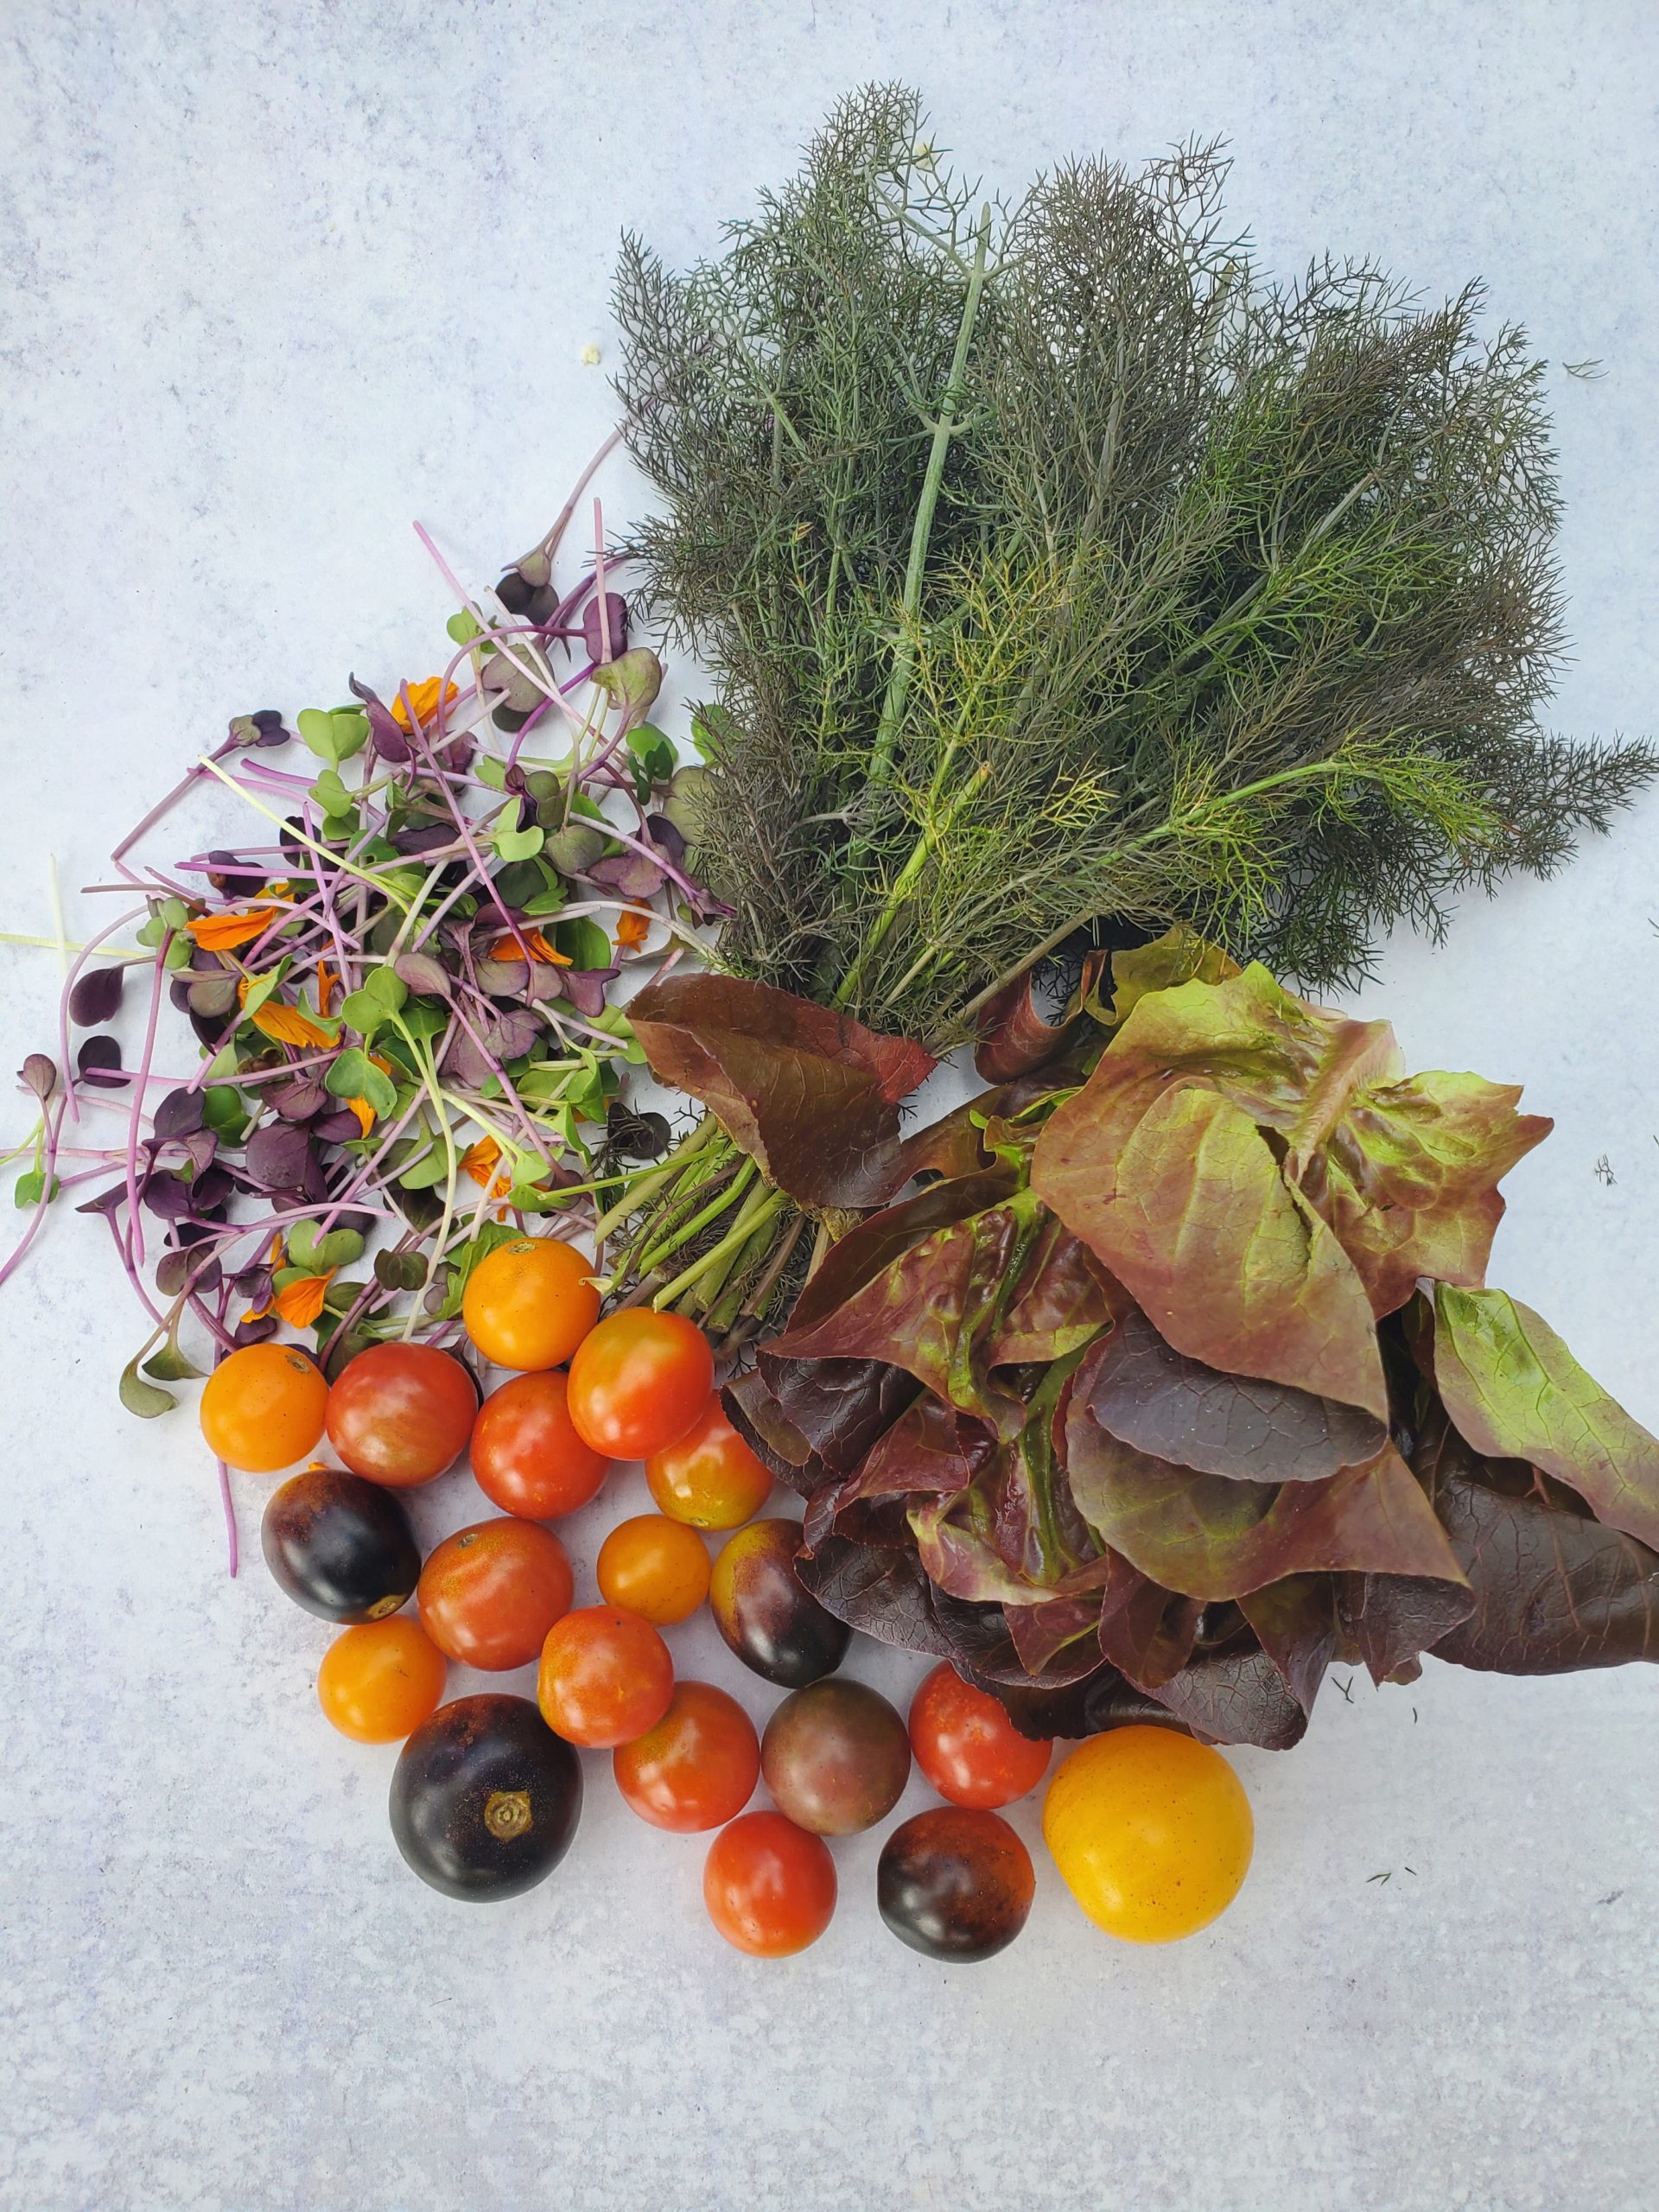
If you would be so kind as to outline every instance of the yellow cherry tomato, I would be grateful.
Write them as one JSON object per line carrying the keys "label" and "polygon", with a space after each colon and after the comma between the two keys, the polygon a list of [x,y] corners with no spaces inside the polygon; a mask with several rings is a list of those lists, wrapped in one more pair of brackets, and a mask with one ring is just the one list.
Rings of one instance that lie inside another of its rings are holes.
{"label": "yellow cherry tomato", "polygon": [[609,1605],[634,1611],[658,1627],[681,1623],[696,1611],[708,1594],[712,1568],[705,1545],[695,1529],[658,1513],[632,1516],[613,1529],[603,1541],[595,1567],[599,1590]]}
{"label": "yellow cherry tomato", "polygon": [[241,1471],[271,1472],[289,1466],[312,1452],[322,1435],[329,1398],[329,1386],[315,1361],[296,1345],[267,1342],[235,1350],[216,1367],[204,1387],[198,1412],[202,1433],[214,1455]]}
{"label": "yellow cherry tomato", "polygon": [[325,1654],[317,1682],[319,1701],[326,1717],[337,1730],[357,1742],[380,1743],[401,1740],[429,1717],[442,1700],[447,1673],[445,1658],[416,1621],[406,1616],[394,1616],[347,1628]]}
{"label": "yellow cherry tomato", "polygon": [[1160,1943],[1187,1936],[1211,1923],[1231,1902],[1243,1881],[1253,1852],[1253,1821],[1249,1800],[1233,1769],[1217,1751],[1166,1728],[1135,1724],[1086,1739],[1058,1766],[1049,1786],[1044,1807],[1043,1834],[1060,1873],[1085,1914],[1108,1933],[1136,1943]]}
{"label": "yellow cherry tomato", "polygon": [[774,1478],[726,1416],[718,1395],[715,1393],[695,1423],[671,1446],[651,1455],[645,1461],[647,1486],[656,1505],[671,1520],[711,1530],[734,1529],[752,1518],[770,1497]]}
{"label": "yellow cherry tomato", "polygon": [[498,1246],[471,1270],[463,1295],[462,1317],[469,1338],[485,1358],[498,1365],[522,1372],[548,1370],[566,1362],[597,1322],[601,1301],[598,1292],[588,1280],[592,1263],[574,1248],[558,1238],[523,1236]]}

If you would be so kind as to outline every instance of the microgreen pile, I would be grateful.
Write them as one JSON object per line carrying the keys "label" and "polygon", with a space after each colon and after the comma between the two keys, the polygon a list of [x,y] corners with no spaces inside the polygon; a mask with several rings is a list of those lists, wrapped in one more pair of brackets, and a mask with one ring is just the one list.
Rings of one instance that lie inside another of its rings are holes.
{"label": "microgreen pile", "polygon": [[[597,502],[594,556],[568,589],[554,583],[554,562],[571,511],[480,601],[461,593],[438,674],[370,684],[352,675],[343,706],[245,715],[115,850],[116,884],[137,898],[78,953],[65,987],[56,1052],[30,1054],[21,1076],[40,1118],[15,1153],[16,1202],[31,1217],[0,1279],[17,1267],[51,1205],[63,1196],[104,1217],[153,1331],[121,1377],[123,1402],[145,1416],[173,1405],[165,1384],[199,1374],[200,1348],[234,1349],[289,1327],[309,1333],[327,1373],[384,1338],[454,1335],[468,1268],[531,1217],[556,1212],[588,1228],[669,1137],[665,1122],[623,1105],[622,1071],[642,1057],[610,989],[629,965],[670,966],[718,911],[684,867],[692,772],[647,718],[664,673],[655,652],[629,642],[627,603],[608,578]],[[246,840],[153,866],[137,851],[188,794],[213,780],[260,821]],[[130,1065],[110,1024],[142,992],[142,1043]]]}

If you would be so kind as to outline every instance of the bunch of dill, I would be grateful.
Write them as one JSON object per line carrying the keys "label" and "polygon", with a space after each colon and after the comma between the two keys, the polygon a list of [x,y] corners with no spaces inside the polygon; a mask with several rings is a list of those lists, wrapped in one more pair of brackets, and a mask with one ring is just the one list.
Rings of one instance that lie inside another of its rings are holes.
{"label": "bunch of dill", "polygon": [[915,94],[884,86],[848,98],[809,149],[800,176],[727,232],[724,251],[680,276],[630,238],[617,284],[627,442],[664,500],[636,541],[657,610],[715,674],[698,864],[734,913],[720,955],[727,966],[949,1046],[998,988],[1103,917],[1155,930],[1178,920],[1319,986],[1363,977],[1380,934],[1400,918],[1439,935],[1454,893],[1520,867],[1548,873],[1659,766],[1649,747],[1561,741],[1537,725],[1560,645],[1556,487],[1539,363],[1514,328],[1480,339],[1478,290],[1427,312],[1373,269],[1323,263],[1291,288],[1266,283],[1221,214],[1226,166],[1213,146],[1191,146],[1135,174],[1098,158],[1065,165],[1012,203],[984,202],[934,154]]}

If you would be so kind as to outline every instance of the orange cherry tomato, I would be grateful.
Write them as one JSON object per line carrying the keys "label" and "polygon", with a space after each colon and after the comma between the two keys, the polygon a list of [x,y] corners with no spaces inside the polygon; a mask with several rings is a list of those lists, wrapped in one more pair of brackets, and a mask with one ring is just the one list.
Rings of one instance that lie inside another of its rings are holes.
{"label": "orange cherry tomato", "polygon": [[386,1343],[371,1346],[353,1357],[340,1372],[328,1395],[327,1431],[330,1442],[350,1471],[390,1487],[415,1486],[446,1471],[466,1447],[478,1409],[478,1395],[468,1370],[451,1354],[432,1346],[409,1343]]}
{"label": "orange cherry tomato", "polygon": [[320,1704],[327,1720],[344,1735],[361,1743],[400,1741],[430,1716],[442,1699],[447,1672],[445,1658],[414,1619],[399,1615],[347,1628],[329,1647],[320,1669],[317,1686]]}
{"label": "orange cherry tomato", "polygon": [[708,1340],[691,1321],[674,1313],[633,1307],[607,1317],[584,1338],[570,1363],[569,1406],[577,1431],[594,1449],[620,1460],[646,1459],[683,1436],[702,1411],[713,1389],[713,1360]]}
{"label": "orange cherry tomato", "polygon": [[534,1520],[555,1519],[579,1509],[598,1494],[610,1464],[581,1439],[569,1416],[566,1376],[556,1369],[517,1375],[487,1396],[478,1412],[471,1439],[471,1464],[480,1490],[502,1510]]}
{"label": "orange cherry tomato", "polygon": [[315,1362],[295,1345],[267,1342],[235,1350],[215,1368],[204,1387],[199,1408],[201,1431],[214,1456],[241,1471],[271,1472],[287,1467],[313,1451],[322,1434],[329,1398],[328,1386]]}
{"label": "orange cherry tomato", "polygon": [[598,1320],[601,1299],[590,1281],[591,1263],[573,1246],[554,1236],[522,1236],[497,1247],[471,1269],[463,1294],[462,1319],[469,1338],[485,1358],[500,1366],[522,1371],[549,1370],[567,1361]]}
{"label": "orange cherry tomato", "polygon": [[428,1557],[416,1595],[423,1627],[442,1652],[457,1661],[487,1671],[505,1671],[537,1658],[549,1630],[569,1609],[575,1586],[569,1562],[560,1539],[537,1523],[509,1516],[474,1523],[444,1540]]}
{"label": "orange cherry tomato", "polygon": [[910,1707],[909,1732],[913,1755],[925,1777],[939,1795],[960,1807],[996,1810],[1032,1791],[1046,1771],[1052,1748],[1052,1740],[1033,1740],[1020,1734],[995,1697],[962,1681],[948,1663],[941,1663],[924,1680]]}
{"label": "orange cherry tomato", "polygon": [[696,1681],[680,1681],[663,1718],[642,1737],[613,1752],[613,1772],[621,1794],[634,1812],[654,1826],[677,1833],[693,1833],[722,1826],[741,1811],[753,1794],[760,1774],[760,1745],[753,1725],[737,1701],[718,1688]]}
{"label": "orange cherry tomato", "polygon": [[682,1622],[697,1610],[708,1594],[712,1573],[708,1552],[696,1530],[659,1514],[645,1514],[623,1521],[607,1535],[597,1559],[596,1577],[601,1594],[613,1605],[626,1607],[659,1628]]}
{"label": "orange cherry tomato", "polygon": [[674,1671],[668,1649],[654,1626],[637,1614],[619,1608],[599,1606],[569,1611],[550,1630],[543,1646],[537,1688],[538,1707],[549,1726],[569,1741],[587,1748],[612,1748],[632,1742],[663,1719],[673,1694]]}
{"label": "orange cherry tomato", "polygon": [[774,1478],[727,1418],[717,1395],[710,1396],[692,1427],[672,1444],[646,1459],[646,1481],[655,1503],[670,1517],[695,1527],[715,1530],[731,1529],[753,1518],[770,1496]]}
{"label": "orange cherry tomato", "polygon": [[760,1810],[744,1814],[721,1832],[710,1847],[704,1870],[703,1897],[712,1923],[727,1942],[752,1956],[783,1958],[805,1949],[824,1932],[834,1913],[838,1890],[834,1860],[822,1839],[799,1828],[777,1811]]}

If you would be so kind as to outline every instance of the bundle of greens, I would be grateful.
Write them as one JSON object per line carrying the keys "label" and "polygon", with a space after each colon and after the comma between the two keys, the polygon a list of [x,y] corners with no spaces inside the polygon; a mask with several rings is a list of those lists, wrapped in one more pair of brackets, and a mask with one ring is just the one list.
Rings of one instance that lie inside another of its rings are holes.
{"label": "bundle of greens", "polygon": [[[697,865],[733,913],[718,957],[728,972],[945,1049],[1025,1011],[1022,977],[1083,936],[1122,944],[1184,921],[1240,957],[1260,956],[1315,986],[1363,976],[1381,932],[1402,919],[1438,935],[1457,892],[1521,867],[1547,873],[1654,771],[1648,748],[1562,741],[1535,723],[1559,645],[1557,497],[1539,363],[1515,328],[1479,336],[1478,291],[1425,312],[1374,269],[1325,263],[1291,289],[1266,283],[1220,212],[1225,163],[1200,146],[1133,174],[1098,159],[1063,167],[1010,207],[981,202],[933,154],[914,95],[885,86],[849,99],[810,149],[802,175],[686,276],[629,241],[618,286],[627,442],[664,500],[636,539],[653,608],[715,674],[720,696],[702,712]],[[719,1141],[642,1225],[631,1259],[679,1256],[652,1288],[704,1313],[774,1249],[728,1211],[672,1243],[741,1163]]]}
{"label": "bundle of greens", "polygon": [[1551,1127],[1516,1111],[1517,1091],[1465,1074],[1406,1075],[1391,1028],[1324,1011],[1179,932],[1115,961],[1115,998],[1082,992],[1047,1063],[908,1141],[903,1166],[938,1179],[845,1234],[805,1286],[787,1327],[726,1396],[756,1450],[806,1498],[802,1577],[831,1612],[883,1640],[948,1657],[1035,1735],[1087,1733],[1136,1714],[1173,1715],[1209,1738],[1283,1747],[1298,1739],[1330,1662],[1364,1663],[1377,1681],[1414,1679],[1424,1650],[1470,1668],[1539,1674],[1659,1657],[1659,1443],[1610,1400],[1535,1313],[1483,1283],[1505,1173]]}

